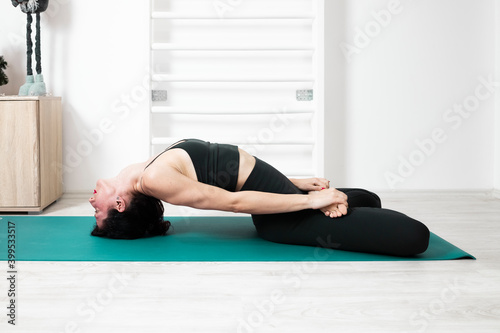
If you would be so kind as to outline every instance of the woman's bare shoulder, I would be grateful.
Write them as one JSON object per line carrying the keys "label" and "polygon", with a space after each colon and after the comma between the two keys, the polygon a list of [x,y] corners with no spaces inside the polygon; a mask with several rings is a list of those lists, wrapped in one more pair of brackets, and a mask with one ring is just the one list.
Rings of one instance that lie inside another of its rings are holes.
{"label": "woman's bare shoulder", "polygon": [[146,162],[146,167],[142,172],[142,179],[141,181],[143,189],[147,192],[147,188],[154,188],[158,186],[158,184],[165,184],[169,183],[170,187],[181,178],[185,176],[193,180],[197,180],[195,168],[186,152],[180,149],[172,149],[156,157],[152,163]]}

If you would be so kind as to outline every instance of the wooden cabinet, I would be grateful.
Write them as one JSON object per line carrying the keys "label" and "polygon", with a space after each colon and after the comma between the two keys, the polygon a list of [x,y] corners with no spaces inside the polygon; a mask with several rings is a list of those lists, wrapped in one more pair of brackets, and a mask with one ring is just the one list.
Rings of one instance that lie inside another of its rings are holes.
{"label": "wooden cabinet", "polygon": [[60,97],[18,96],[0,97],[0,212],[39,212],[62,196],[62,114]]}

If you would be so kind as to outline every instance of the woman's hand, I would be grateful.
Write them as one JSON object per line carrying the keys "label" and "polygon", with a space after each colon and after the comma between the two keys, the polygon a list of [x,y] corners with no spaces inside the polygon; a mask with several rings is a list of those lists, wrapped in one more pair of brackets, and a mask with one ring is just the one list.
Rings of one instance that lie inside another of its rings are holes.
{"label": "woman's hand", "polygon": [[312,191],[308,193],[313,201],[313,209],[319,209],[327,216],[333,218],[340,217],[347,214],[348,203],[347,202],[347,195],[344,193],[333,188],[331,189],[326,189],[319,191]]}
{"label": "woman's hand", "polygon": [[291,182],[301,190],[306,192],[313,191],[319,191],[323,189],[328,189],[329,187],[329,183],[330,183],[327,179],[323,178],[310,178],[306,179],[290,179]]}

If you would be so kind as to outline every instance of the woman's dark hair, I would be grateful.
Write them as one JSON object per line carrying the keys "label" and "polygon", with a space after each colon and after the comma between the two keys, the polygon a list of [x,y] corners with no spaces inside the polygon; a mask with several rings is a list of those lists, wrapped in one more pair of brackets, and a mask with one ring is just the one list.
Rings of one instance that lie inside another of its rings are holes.
{"label": "woman's dark hair", "polygon": [[139,193],[134,195],[125,211],[121,212],[115,209],[108,210],[108,217],[104,219],[102,227],[95,226],[90,235],[117,239],[134,239],[159,235],[165,235],[171,225],[170,221],[164,221],[163,217],[164,209],[161,201],[153,197]]}

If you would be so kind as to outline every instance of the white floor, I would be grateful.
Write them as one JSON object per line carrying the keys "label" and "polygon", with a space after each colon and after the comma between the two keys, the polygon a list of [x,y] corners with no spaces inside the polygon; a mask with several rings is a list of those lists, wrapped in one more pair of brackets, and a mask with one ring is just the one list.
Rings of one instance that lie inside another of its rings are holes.
{"label": "white floor", "polygon": [[[368,262],[222,263],[218,262],[188,263],[152,263],[136,262],[122,263],[70,262],[18,262],[17,326],[7,324],[8,282],[5,277],[0,277],[0,332],[7,332],[210,332],[500,332],[500,201],[487,193],[422,192],[418,193],[386,193],[381,195],[385,207],[401,211],[426,223],[433,232],[475,256],[477,260],[421,262]],[[93,215],[84,195],[65,195],[60,201],[46,209],[42,214],[59,215]],[[167,207],[167,214],[172,215],[195,213]],[[3,272],[7,276],[7,264],[3,261]]]}

